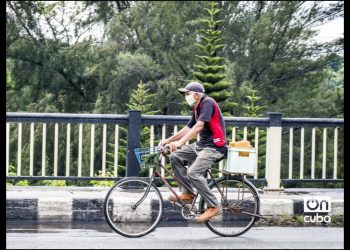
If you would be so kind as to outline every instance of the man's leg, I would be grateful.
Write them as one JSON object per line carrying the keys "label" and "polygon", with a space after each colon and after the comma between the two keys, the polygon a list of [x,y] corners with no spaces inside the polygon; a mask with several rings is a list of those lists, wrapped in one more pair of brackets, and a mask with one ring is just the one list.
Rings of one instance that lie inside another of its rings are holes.
{"label": "man's leg", "polygon": [[218,201],[214,194],[208,187],[207,180],[204,176],[205,172],[209,169],[215,160],[222,158],[223,154],[219,152],[214,149],[209,148],[205,148],[199,152],[196,159],[190,167],[187,173],[190,180],[193,185],[202,196],[206,202],[209,207],[215,207],[219,205]]}
{"label": "man's leg", "polygon": [[[190,165],[196,158],[197,157],[195,149],[195,143],[188,145],[184,145],[178,150],[174,152],[170,155],[171,164],[174,171],[174,175],[181,181],[189,187],[192,187],[191,183],[188,178],[187,174],[187,170],[186,166]],[[178,184],[179,188],[182,193],[190,193],[194,190],[189,190],[185,187],[179,183]]]}

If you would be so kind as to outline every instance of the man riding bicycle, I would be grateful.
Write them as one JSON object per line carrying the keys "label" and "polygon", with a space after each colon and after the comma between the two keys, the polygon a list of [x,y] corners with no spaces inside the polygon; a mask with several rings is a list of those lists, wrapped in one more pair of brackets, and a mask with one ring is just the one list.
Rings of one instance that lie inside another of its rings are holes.
{"label": "man riding bicycle", "polygon": [[[214,216],[221,212],[218,201],[212,191],[208,188],[207,181],[204,175],[214,162],[223,158],[227,152],[225,123],[220,109],[215,100],[205,95],[204,87],[199,82],[190,82],[183,88],[178,89],[179,93],[184,93],[186,101],[193,109],[193,114],[187,125],[176,134],[166,139],[161,141],[160,145],[163,146],[169,144],[171,153],[170,157],[173,170],[176,177],[189,187],[194,186],[206,202],[207,208],[205,212],[195,219],[198,222],[205,222]],[[194,197],[193,195],[194,191],[190,190],[178,183],[179,188],[182,193],[179,197],[183,202],[190,202]],[[200,141],[187,145],[183,145],[194,137],[199,133],[200,137]],[[169,198],[170,201],[177,201],[176,196],[171,195]],[[186,166],[189,166],[187,170]]]}

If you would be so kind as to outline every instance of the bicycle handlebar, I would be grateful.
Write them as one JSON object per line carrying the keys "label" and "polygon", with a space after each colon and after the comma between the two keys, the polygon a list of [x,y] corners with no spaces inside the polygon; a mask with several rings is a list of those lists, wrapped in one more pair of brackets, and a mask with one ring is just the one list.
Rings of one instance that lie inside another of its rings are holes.
{"label": "bicycle handlebar", "polygon": [[160,149],[162,155],[164,156],[170,153],[170,144],[167,144],[163,146],[160,145],[158,146]]}

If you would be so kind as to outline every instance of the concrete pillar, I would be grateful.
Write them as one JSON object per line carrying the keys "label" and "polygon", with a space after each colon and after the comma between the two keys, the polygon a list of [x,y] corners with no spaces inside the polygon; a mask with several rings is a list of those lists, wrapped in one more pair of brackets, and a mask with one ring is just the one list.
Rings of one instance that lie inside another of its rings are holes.
{"label": "concrete pillar", "polygon": [[281,154],[282,132],[282,119],[281,121],[282,114],[277,112],[268,112],[270,122],[268,131],[267,135],[266,154],[267,159],[266,162],[266,173],[267,187],[264,188],[265,191],[283,191],[283,187],[280,186],[281,178]]}

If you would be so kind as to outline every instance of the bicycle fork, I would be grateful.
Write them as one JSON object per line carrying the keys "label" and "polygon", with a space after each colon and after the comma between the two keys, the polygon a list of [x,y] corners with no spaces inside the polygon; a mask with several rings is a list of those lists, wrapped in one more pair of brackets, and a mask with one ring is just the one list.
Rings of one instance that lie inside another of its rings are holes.
{"label": "bicycle fork", "polygon": [[150,180],[149,185],[148,185],[146,190],[143,195],[140,199],[139,201],[138,201],[133,205],[130,207],[134,210],[136,210],[136,209],[144,200],[147,196],[149,192],[154,180],[154,177],[153,174]]}

